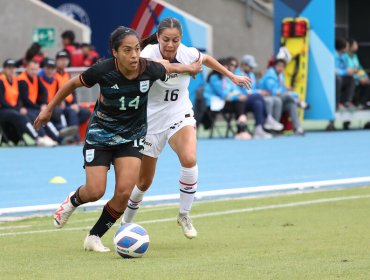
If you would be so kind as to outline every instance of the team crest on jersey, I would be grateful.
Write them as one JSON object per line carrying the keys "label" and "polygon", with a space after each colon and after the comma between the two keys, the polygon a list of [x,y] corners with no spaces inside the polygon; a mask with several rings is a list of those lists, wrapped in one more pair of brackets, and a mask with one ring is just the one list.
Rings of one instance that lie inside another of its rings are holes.
{"label": "team crest on jersey", "polygon": [[140,91],[143,93],[147,92],[149,89],[150,84],[149,80],[145,80],[147,81],[140,81]]}
{"label": "team crest on jersey", "polygon": [[94,160],[94,155],[95,149],[88,149],[90,150],[86,150],[86,154],[85,156],[86,162],[90,162],[88,163],[92,162],[93,158]]}

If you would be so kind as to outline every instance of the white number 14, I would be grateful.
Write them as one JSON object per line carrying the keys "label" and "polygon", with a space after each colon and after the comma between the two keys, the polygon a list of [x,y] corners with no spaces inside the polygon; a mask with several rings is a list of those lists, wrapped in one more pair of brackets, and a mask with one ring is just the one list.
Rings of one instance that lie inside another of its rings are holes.
{"label": "white number 14", "polygon": [[[140,96],[138,96],[132,100],[128,103],[128,107],[133,107],[134,109],[138,109],[139,106]],[[125,110],[127,109],[125,105],[125,98],[124,96],[119,99],[119,100],[121,103],[120,111],[121,110]]]}

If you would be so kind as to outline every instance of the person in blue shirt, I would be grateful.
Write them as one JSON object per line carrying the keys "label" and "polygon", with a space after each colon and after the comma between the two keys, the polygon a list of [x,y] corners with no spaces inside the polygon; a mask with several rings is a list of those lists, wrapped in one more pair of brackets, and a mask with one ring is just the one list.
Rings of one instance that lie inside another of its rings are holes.
{"label": "person in blue shirt", "polygon": [[257,94],[263,98],[266,109],[267,116],[265,121],[263,125],[265,129],[275,131],[280,131],[283,129],[283,125],[273,118],[272,114],[278,112],[281,114],[282,106],[281,98],[277,97],[270,96],[266,90],[258,89],[257,86],[257,80],[255,75],[253,71],[258,66],[255,60],[254,56],[247,54],[242,57],[240,65],[240,75],[244,75],[248,77],[252,80],[251,87],[250,89],[246,90],[247,94]]}
{"label": "person in blue shirt", "polygon": [[[247,118],[246,117],[244,109],[246,99],[246,95],[241,94],[241,90],[225,77],[216,71],[212,71],[207,77],[206,84],[204,90],[204,97],[206,102],[206,106],[212,111],[218,111],[222,110],[235,113],[237,120],[237,132],[235,136],[236,139],[242,139],[246,140],[251,138],[251,136],[247,131],[248,129],[246,123]],[[227,67],[228,62],[227,59],[219,59],[218,62],[222,65]]]}
{"label": "person in blue shirt", "polygon": [[259,81],[259,88],[268,92],[268,95],[272,96],[276,96],[281,98],[282,104],[282,111],[279,115],[273,117],[278,120],[280,120],[282,112],[284,112],[288,112],[292,122],[293,127],[295,134],[299,135],[303,135],[304,131],[300,124],[298,112],[298,103],[294,96],[296,95],[285,86],[284,80],[284,76],[283,72],[285,68],[286,64],[285,60],[281,59],[276,59],[273,66],[269,68]]}
{"label": "person in blue shirt", "polygon": [[360,63],[357,53],[358,49],[358,45],[357,41],[353,39],[349,39],[348,42],[349,46],[348,47],[348,52],[344,54],[346,62],[348,68],[354,71],[353,77],[355,80],[356,87],[358,87],[358,96],[354,96],[360,109],[370,105],[369,101],[370,80],[367,74]]}
{"label": "person in blue shirt", "polygon": [[354,95],[355,89],[355,80],[354,78],[355,70],[348,67],[347,59],[346,57],[346,53],[348,49],[348,42],[343,38],[337,38],[335,42],[335,46],[336,50],[335,55],[335,63],[336,85],[336,104],[338,111],[346,107],[353,107],[352,100]]}

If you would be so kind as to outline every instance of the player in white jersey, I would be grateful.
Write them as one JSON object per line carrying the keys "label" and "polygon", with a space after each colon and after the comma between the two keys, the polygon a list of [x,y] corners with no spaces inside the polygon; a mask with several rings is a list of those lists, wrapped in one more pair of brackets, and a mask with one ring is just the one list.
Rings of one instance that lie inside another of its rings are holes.
{"label": "player in white jersey", "polygon": [[[154,177],[157,160],[167,142],[178,156],[181,166],[179,182],[180,192],[180,207],[177,221],[182,228],[184,235],[190,239],[196,237],[197,232],[192,223],[189,216],[195,193],[197,189],[198,169],[196,157],[196,122],[193,116],[192,104],[189,98],[188,88],[191,76],[184,74],[174,74],[168,76],[164,82],[156,81],[151,88],[148,97],[148,107],[147,111],[148,121],[148,129],[145,141],[138,185],[132,191],[122,222],[132,222],[137,213],[145,192],[149,189]],[[159,23],[157,32],[143,41],[141,56],[146,58],[157,59],[162,59],[183,64],[191,64],[197,61],[214,70],[230,78],[235,84],[250,87],[250,78],[235,75],[220,64],[211,56],[202,54],[196,49],[181,44],[182,28],[180,22],[173,18],[166,18]]]}

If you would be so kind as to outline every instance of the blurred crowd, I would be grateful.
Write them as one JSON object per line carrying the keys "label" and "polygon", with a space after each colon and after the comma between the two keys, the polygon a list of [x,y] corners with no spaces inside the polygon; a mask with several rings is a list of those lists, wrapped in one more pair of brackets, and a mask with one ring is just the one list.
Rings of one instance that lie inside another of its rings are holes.
{"label": "blurred crowd", "polygon": [[[198,92],[198,96],[197,101],[204,99],[204,106],[203,111],[200,105],[196,106],[198,119],[206,128],[211,128],[220,112],[223,114],[228,113],[234,115],[236,120],[236,128],[235,139],[269,139],[283,130],[284,126],[281,122],[283,115],[290,122],[294,133],[297,135],[304,135],[304,131],[301,125],[299,114],[300,109],[304,110],[309,107],[304,101],[299,99],[298,94],[294,92],[292,88],[286,86],[284,80],[284,71],[287,63],[287,59],[283,52],[279,52],[276,58],[271,61],[269,66],[265,73],[258,78],[254,71],[258,65],[254,57],[248,54],[244,55],[239,62],[237,58],[231,57],[219,59],[220,63],[233,73],[249,77],[252,81],[250,89],[243,88],[235,85],[230,79],[214,71],[209,74],[202,88]],[[247,113],[253,114],[255,124],[253,132],[247,125]]]}
{"label": "blurred crowd", "polygon": [[[61,36],[63,44],[63,49],[57,52],[54,58],[46,57],[41,50],[41,46],[34,42],[21,59],[8,59],[4,61],[2,74],[0,76],[0,125],[2,141],[11,145],[23,144],[29,146],[33,145],[49,147],[69,143],[80,143],[79,126],[90,119],[90,110],[80,106],[77,102],[75,93],[71,93],[54,111],[51,119],[46,126],[36,131],[33,127],[33,123],[40,111],[47,105],[61,87],[71,78],[70,73],[66,71],[66,67],[89,67],[99,59],[99,55],[90,44],[76,44],[74,31],[66,30]],[[15,72],[18,67],[23,67],[24,71],[18,74]]]}

